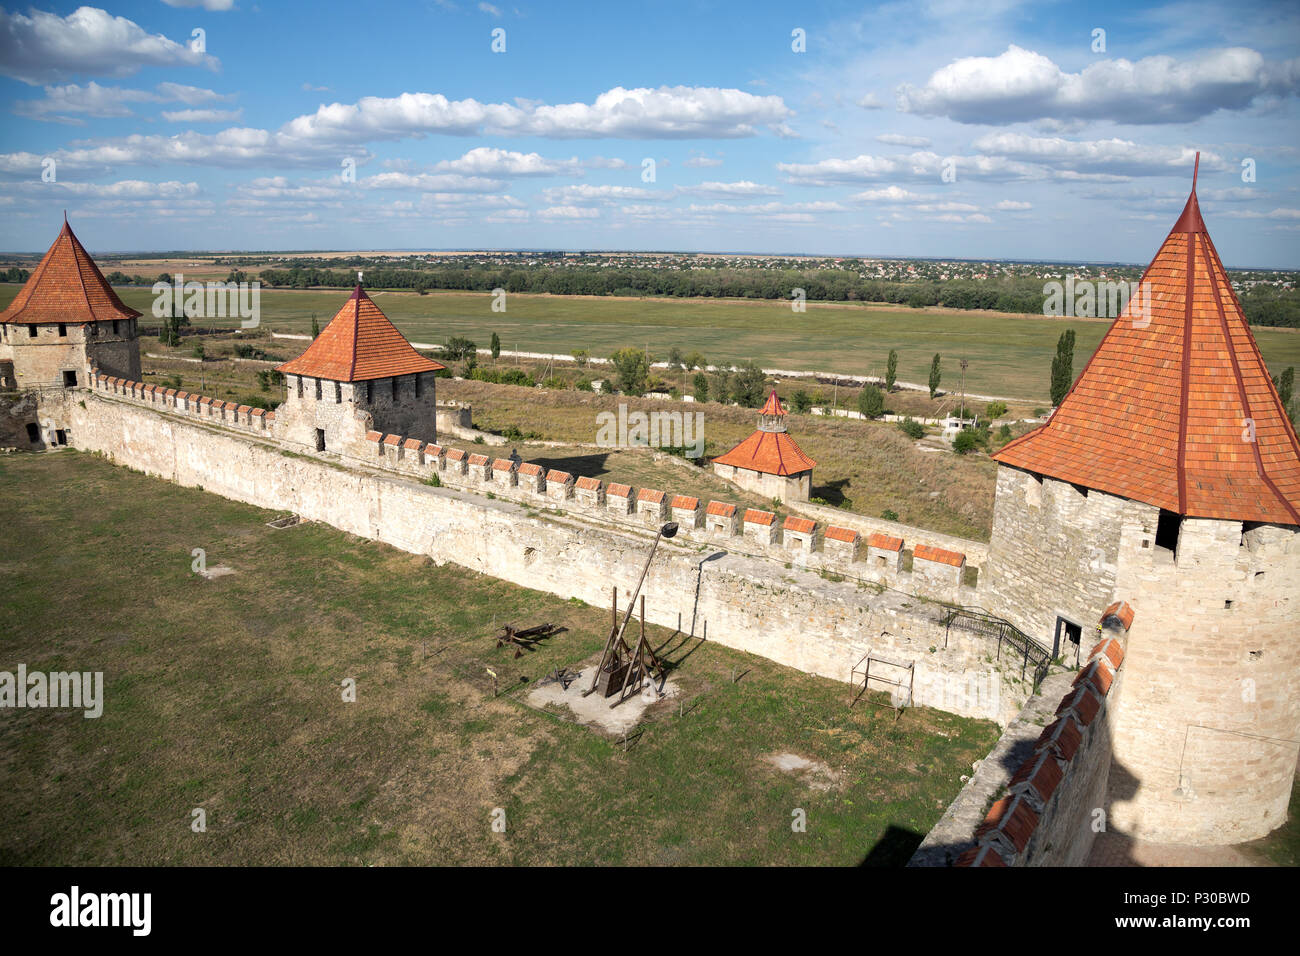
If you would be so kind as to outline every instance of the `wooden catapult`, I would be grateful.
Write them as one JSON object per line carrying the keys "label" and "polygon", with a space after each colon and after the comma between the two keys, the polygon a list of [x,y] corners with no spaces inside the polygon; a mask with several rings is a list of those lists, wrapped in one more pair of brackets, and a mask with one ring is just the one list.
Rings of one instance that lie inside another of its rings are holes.
{"label": "wooden catapult", "polygon": [[524,650],[531,652],[535,650],[538,642],[558,629],[556,625],[548,623],[521,629],[510,622],[502,625],[496,636],[496,647],[500,648],[509,644],[515,647],[514,658],[518,658],[522,656]]}
{"label": "wooden catapult", "polygon": [[610,704],[611,709],[624,701],[630,693],[636,693],[649,679],[654,686],[666,677],[666,668],[648,644],[645,627],[645,595],[640,596],[639,636],[635,646],[630,646],[624,636],[628,620],[626,616],[620,625],[617,609],[617,587],[613,588],[611,611],[612,616],[611,629],[591,687],[584,691],[583,697],[598,691],[605,699],[618,694],[618,699]]}
{"label": "wooden catapult", "polygon": [[[647,643],[645,628],[645,598],[640,592],[660,539],[674,537],[678,529],[677,523],[671,522],[661,526],[621,622],[617,610],[617,587],[612,588],[611,619],[611,630],[590,687],[582,693],[585,697],[598,690],[606,699],[618,693],[618,699],[610,704],[611,709],[624,701],[630,689],[634,692],[640,689],[646,680],[661,682],[666,678],[666,668]],[[640,598],[640,632],[635,647],[628,644],[624,636],[639,594]]]}

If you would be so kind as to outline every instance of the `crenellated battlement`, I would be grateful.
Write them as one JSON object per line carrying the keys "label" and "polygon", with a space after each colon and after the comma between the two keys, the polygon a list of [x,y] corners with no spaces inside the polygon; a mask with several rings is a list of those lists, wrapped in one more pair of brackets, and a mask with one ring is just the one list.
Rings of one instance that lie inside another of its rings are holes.
{"label": "crenellated battlement", "polygon": [[[965,605],[978,604],[978,590],[963,583],[967,554],[921,541],[913,546],[910,570],[904,566],[905,538],[876,532],[864,536],[855,529],[792,514],[780,521],[776,513],[718,501],[705,502],[688,494],[570,475],[541,465],[372,430],[366,433],[356,454],[331,453],[335,457],[430,483],[435,476],[439,484],[460,490],[509,500],[540,509],[548,508],[631,529],[656,527],[667,520],[677,521],[682,539],[858,580],[930,599]],[[94,391],[293,446],[295,452],[313,453],[300,443],[287,441],[275,428],[275,412],[183,391],[91,373],[90,384]],[[868,517],[853,515],[853,523],[872,522]],[[947,544],[953,539],[935,536]]]}

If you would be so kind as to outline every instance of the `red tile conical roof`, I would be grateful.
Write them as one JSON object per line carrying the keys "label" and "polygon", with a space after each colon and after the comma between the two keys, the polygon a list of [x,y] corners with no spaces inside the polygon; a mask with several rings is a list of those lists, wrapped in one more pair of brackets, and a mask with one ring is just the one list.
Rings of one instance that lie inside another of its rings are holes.
{"label": "red tile conical roof", "polygon": [[277,368],[279,372],[343,382],[354,382],[441,370],[445,366],[418,353],[358,284],[349,300],[317,337],[301,355]]}
{"label": "red tile conical roof", "polygon": [[760,429],[751,434],[748,438],[725,454],[712,460],[716,464],[723,464],[764,473],[787,476],[810,470],[815,466],[816,462],[804,454],[787,432],[768,432]]}
{"label": "red tile conical roof", "polygon": [[786,412],[779,399],[774,388],[770,394],[768,399],[764,405],[760,410],[760,415],[780,416],[784,416]]}
{"label": "red tile conical roof", "polygon": [[1239,303],[1200,214],[1193,178],[1193,189],[1182,214],[1142,277],[1149,317],[1136,296],[1106,334],[1094,355],[1047,424],[1009,443],[993,457],[1002,463],[1151,504],[1185,516],[1300,525],[1300,443],[1276,392]]}
{"label": "red tile conical roof", "polygon": [[124,305],[72,231],[65,217],[62,230],[26,283],[10,305],[0,316],[0,322],[23,324],[55,323],[75,324],[136,318],[142,314]]}

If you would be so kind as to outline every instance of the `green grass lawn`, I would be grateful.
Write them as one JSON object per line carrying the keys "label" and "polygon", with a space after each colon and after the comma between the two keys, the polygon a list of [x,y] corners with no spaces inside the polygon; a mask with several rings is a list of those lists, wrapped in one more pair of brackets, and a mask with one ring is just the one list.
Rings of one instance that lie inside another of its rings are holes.
{"label": "green grass lawn", "polygon": [[[642,732],[627,744],[523,703],[526,689],[558,665],[578,665],[600,650],[609,611],[564,601],[311,524],[278,531],[265,526],[274,514],[114,467],[99,457],[62,451],[0,459],[0,503],[8,527],[0,538],[0,669],[103,671],[106,702],[99,720],[62,710],[0,710],[0,864],[810,864],[901,863],[959,790],[961,776],[997,739],[996,726],[925,709],[907,711],[898,722],[878,703],[845,708],[846,686],[654,627],[650,637],[675,664],[681,697],[653,706]],[[501,621],[560,623],[566,630],[518,661],[489,637]],[[766,755],[788,752],[827,764],[840,783],[825,791],[768,764]],[[228,566],[237,573],[207,581],[191,572],[194,548],[204,548],[208,567]],[[207,833],[191,832],[192,809],[207,811]],[[357,680],[357,702],[343,703],[340,681]],[[807,833],[791,831],[793,810],[807,811]],[[505,810],[506,833],[491,832],[491,813]],[[500,674],[502,694],[494,699],[488,666]]]}
{"label": "green grass lawn", "polygon": [[[442,343],[452,336],[466,336],[485,348],[495,330],[505,349],[565,353],[581,348],[601,357],[622,346],[648,346],[663,359],[671,346],[701,351],[711,363],[739,363],[751,358],[766,367],[821,370],[849,374],[883,374],[889,349],[899,350],[898,379],[925,383],[934,353],[943,356],[945,390],[957,390],[960,358],[969,358],[965,387],[971,392],[1043,401],[1048,397],[1050,363],[1061,331],[1076,329],[1075,372],[1080,371],[1108,327],[1106,322],[903,309],[877,306],[809,303],[805,314],[794,314],[788,304],[767,301],[559,297],[542,295],[510,295],[505,313],[492,313],[489,293],[371,293],[406,336],[416,342]],[[323,327],[348,298],[346,291],[265,290],[261,296],[262,322],[280,331],[308,332],[313,312]],[[1290,330],[1257,328],[1253,332],[1273,373],[1300,363],[1300,334]],[[146,288],[118,289],[125,302],[150,316],[152,296]],[[8,305],[19,286],[0,284],[0,309]]]}

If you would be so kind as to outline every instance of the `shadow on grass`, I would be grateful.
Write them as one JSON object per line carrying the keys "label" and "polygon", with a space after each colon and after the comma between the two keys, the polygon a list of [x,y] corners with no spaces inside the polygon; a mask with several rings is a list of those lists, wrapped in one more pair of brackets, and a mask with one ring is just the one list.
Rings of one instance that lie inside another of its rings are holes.
{"label": "shadow on grass", "polygon": [[547,470],[554,469],[570,472],[578,477],[600,477],[606,474],[608,470],[608,453],[597,453],[576,456],[545,458],[535,458],[529,459]]}
{"label": "shadow on grass", "polygon": [[812,498],[820,498],[832,507],[842,507],[847,500],[843,490],[849,483],[849,479],[837,479],[826,484],[812,487],[810,493]]}
{"label": "shadow on grass", "polygon": [[923,840],[925,836],[912,830],[894,825],[889,825],[883,835],[857,865],[864,867],[883,867],[900,868],[905,866]]}

